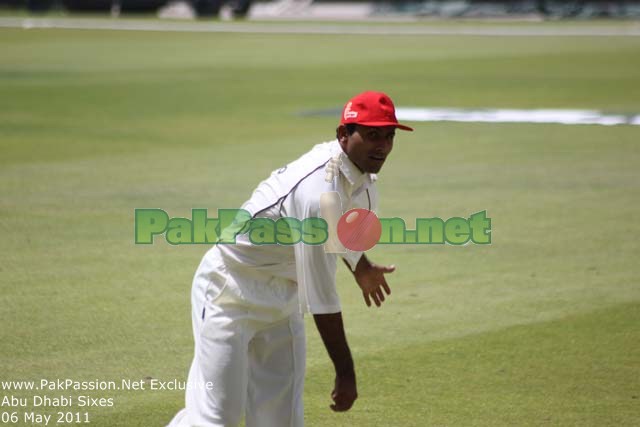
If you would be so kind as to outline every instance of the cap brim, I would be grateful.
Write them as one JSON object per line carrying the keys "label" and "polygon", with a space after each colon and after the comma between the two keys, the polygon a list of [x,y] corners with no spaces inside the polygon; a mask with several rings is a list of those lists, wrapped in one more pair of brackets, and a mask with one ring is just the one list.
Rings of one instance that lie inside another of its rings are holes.
{"label": "cap brim", "polygon": [[402,130],[409,131],[413,131],[414,129],[408,126],[399,123],[393,122],[359,122],[356,124],[359,124],[365,126],[394,126]]}
{"label": "cap brim", "polygon": [[396,127],[402,130],[409,131],[413,131],[414,129],[405,125],[399,124],[397,124]]}

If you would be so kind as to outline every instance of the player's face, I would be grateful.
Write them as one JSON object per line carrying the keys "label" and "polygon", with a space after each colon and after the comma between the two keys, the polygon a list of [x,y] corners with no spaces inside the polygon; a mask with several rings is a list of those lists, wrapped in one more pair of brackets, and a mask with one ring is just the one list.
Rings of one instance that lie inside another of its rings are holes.
{"label": "player's face", "polygon": [[393,142],[395,134],[395,126],[390,126],[376,127],[356,125],[356,130],[352,135],[348,135],[346,127],[341,126],[338,133],[341,146],[350,159],[361,171],[369,173],[375,173],[379,172],[393,147]]}

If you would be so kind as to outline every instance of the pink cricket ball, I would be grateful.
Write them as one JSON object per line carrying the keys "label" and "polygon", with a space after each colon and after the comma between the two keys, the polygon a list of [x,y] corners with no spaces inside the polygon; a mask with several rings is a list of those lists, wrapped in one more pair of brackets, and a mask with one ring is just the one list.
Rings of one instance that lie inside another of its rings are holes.
{"label": "pink cricket ball", "polygon": [[352,209],[343,214],[340,219],[337,226],[337,235],[342,244],[347,248],[354,251],[366,251],[372,248],[379,241],[382,230],[380,221],[374,212],[366,209],[359,208]]}

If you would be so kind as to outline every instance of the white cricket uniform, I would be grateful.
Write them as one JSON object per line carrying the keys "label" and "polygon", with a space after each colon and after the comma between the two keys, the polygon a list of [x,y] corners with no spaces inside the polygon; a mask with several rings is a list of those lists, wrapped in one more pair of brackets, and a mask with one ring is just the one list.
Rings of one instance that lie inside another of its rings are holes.
{"label": "white cricket uniform", "polygon": [[[176,415],[169,426],[229,427],[238,425],[244,414],[246,427],[296,427],[304,425],[302,400],[305,365],[305,341],[303,313],[336,313],[341,311],[335,283],[337,255],[324,253],[323,245],[252,245],[246,234],[236,236],[236,244],[217,244],[206,253],[195,274],[192,290],[192,313],[195,353],[187,384],[186,407]],[[330,183],[325,182],[325,167],[329,160],[343,152],[337,140],[318,145],[298,159],[273,172],[269,178],[259,184],[252,196],[242,207],[254,217],[294,217],[300,220],[311,217],[320,217],[319,198],[323,192],[337,191],[340,195],[343,212],[356,207],[375,211],[377,206],[376,175],[361,172],[343,153],[339,176]],[[362,253],[347,250],[343,257],[354,270]],[[206,383],[212,384],[212,390],[207,390]]]}

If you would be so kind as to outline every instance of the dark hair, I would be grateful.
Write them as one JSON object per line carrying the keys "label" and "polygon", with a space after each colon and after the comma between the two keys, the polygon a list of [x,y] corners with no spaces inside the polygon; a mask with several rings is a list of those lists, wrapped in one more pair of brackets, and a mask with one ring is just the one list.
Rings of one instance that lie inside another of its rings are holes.
{"label": "dark hair", "polygon": [[[349,123],[345,125],[349,136],[353,134],[356,130],[356,126],[358,126],[354,123]],[[338,129],[336,129],[336,138],[339,139]]]}

